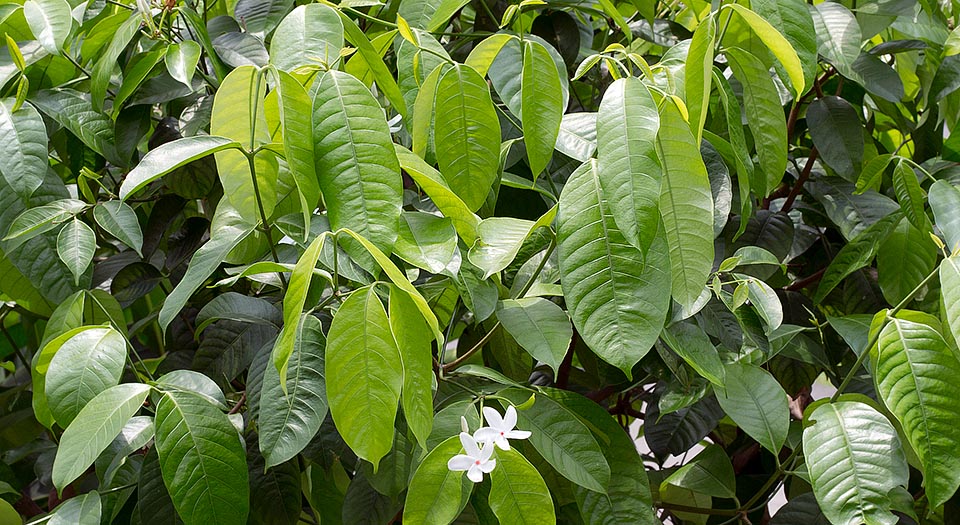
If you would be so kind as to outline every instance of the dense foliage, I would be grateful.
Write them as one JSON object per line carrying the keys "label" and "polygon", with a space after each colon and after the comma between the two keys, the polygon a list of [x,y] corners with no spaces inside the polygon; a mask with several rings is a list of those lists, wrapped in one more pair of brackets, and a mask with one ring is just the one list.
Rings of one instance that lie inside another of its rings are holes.
{"label": "dense foliage", "polygon": [[[960,133],[960,30],[952,31],[960,5],[944,0],[630,0],[343,0],[337,4],[299,0],[16,0],[0,6],[0,306],[0,523],[98,524],[466,524],[949,523],[960,515],[960,349]],[[778,493],[787,505],[767,509]]]}

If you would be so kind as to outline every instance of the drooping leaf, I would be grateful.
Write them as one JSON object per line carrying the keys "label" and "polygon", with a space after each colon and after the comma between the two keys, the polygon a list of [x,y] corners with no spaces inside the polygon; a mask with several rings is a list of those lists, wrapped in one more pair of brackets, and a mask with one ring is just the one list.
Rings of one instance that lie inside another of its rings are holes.
{"label": "drooping leaf", "polygon": [[468,66],[461,65],[450,69],[440,77],[436,90],[435,113],[435,128],[436,154],[442,176],[454,193],[460,197],[471,211],[476,211],[483,204],[499,171],[500,140],[501,136],[499,121],[486,82],[477,72]]}
{"label": "drooping leaf", "polygon": [[343,439],[358,456],[371,462],[375,470],[381,460],[393,446],[394,423],[402,385],[402,360],[389,324],[389,320],[380,300],[370,287],[355,290],[338,310],[330,329],[325,359],[327,396],[331,414]]}
{"label": "drooping leaf", "polygon": [[162,145],[149,152],[134,169],[127,174],[120,188],[119,197],[125,199],[161,177],[182,166],[211,154],[228,149],[240,149],[240,142],[224,137],[205,135],[181,138]]}
{"label": "drooping leaf", "polygon": [[821,404],[808,416],[811,423],[803,432],[803,449],[814,493],[824,514],[831,523],[841,525],[858,525],[864,523],[893,525],[899,520],[891,511],[891,492],[903,489],[908,479],[908,466],[895,429],[885,417],[865,403],[854,401]]}
{"label": "drooping leaf", "polygon": [[956,443],[960,442],[960,428],[956,424],[960,409],[953,382],[960,372],[960,362],[937,330],[925,324],[898,318],[889,320],[880,333],[877,350],[875,370],[877,389],[885,404],[901,423],[908,440],[919,457],[923,467],[926,493],[932,505],[936,507],[949,500],[960,485],[960,460],[954,452]]}
{"label": "drooping leaf", "polygon": [[[899,303],[922,282],[924,278],[934,270],[937,259],[937,248],[926,232],[919,230],[908,221],[902,220],[880,245],[877,254],[878,283],[884,296],[890,304],[894,305]],[[941,287],[946,298],[947,286]]]}
{"label": "drooping leaf", "polygon": [[723,388],[713,387],[719,404],[741,429],[774,454],[778,454],[786,439],[789,428],[790,419],[787,395],[773,376],[759,367],[738,363],[725,365],[725,379]]}
{"label": "drooping leaf", "polygon": [[929,203],[934,215],[936,225],[943,234],[948,253],[960,248],[960,190],[946,181],[937,181],[929,188]]}
{"label": "drooping leaf", "polygon": [[522,107],[525,108],[521,115],[524,142],[531,171],[535,178],[545,169],[551,158],[558,136],[562,117],[566,104],[561,98],[563,93],[561,81],[555,62],[545,47],[537,41],[529,40],[524,42],[521,87]]}
{"label": "drooping leaf", "polygon": [[646,86],[639,79],[628,78],[615,81],[605,92],[598,112],[596,125],[598,156],[597,163],[598,177],[615,223],[627,241],[645,253],[653,242],[658,230],[661,175],[660,163],[656,150],[656,141],[660,120],[656,105]]}
{"label": "drooping leaf", "polygon": [[497,455],[497,466],[491,473],[491,485],[489,499],[489,505],[500,522],[522,525],[552,525],[556,523],[554,504],[549,491],[539,472],[516,450],[498,450]]}
{"label": "drooping leaf", "polygon": [[130,418],[140,409],[150,389],[147,385],[135,383],[115,385],[103,391],[86,404],[66,429],[60,441],[52,471],[52,479],[55,486],[61,491],[84,472],[110,444]]}
{"label": "drooping leaf", "polygon": [[797,54],[803,71],[804,85],[808,87],[813,85],[814,78],[817,71],[817,35],[812,16],[808,10],[806,3],[801,0],[753,0],[750,8],[781,32]]}
{"label": "drooping leaf", "polygon": [[389,319],[391,328],[399,350],[403,368],[403,384],[401,394],[401,404],[403,408],[404,418],[422,448],[426,449],[426,443],[434,424],[434,409],[433,402],[434,386],[433,363],[431,345],[432,335],[427,324],[410,295],[395,286],[391,286],[389,301]]}
{"label": "drooping leaf", "polygon": [[568,315],[556,304],[546,299],[537,297],[502,300],[496,313],[498,319],[504,328],[532,357],[547,364],[556,373],[569,347],[573,333]]}
{"label": "drooping leaf", "polygon": [[856,111],[850,103],[838,96],[829,96],[812,101],[807,110],[807,121],[811,137],[819,152],[822,159],[841,176],[850,180],[860,171],[864,151],[862,125]]}
{"label": "drooping leaf", "polygon": [[701,140],[703,129],[706,119],[707,111],[709,107],[716,35],[716,29],[713,16],[701,21],[694,32],[687,55],[684,91],[691,129],[698,144]]}
{"label": "drooping leaf", "polygon": [[661,125],[657,139],[658,150],[663,168],[663,175],[659,203],[659,209],[669,249],[673,298],[685,308],[689,308],[702,293],[713,265],[713,201],[709,178],[694,136],[679,109],[671,100],[663,105],[660,117]]}
{"label": "drooping leaf", "polygon": [[234,292],[227,292],[216,297],[204,306],[197,315],[194,329],[198,335],[212,323],[219,320],[229,320],[255,324],[272,325],[279,328],[282,321],[280,313],[274,305],[264,299],[244,295]]}
{"label": "drooping leaf", "polygon": [[142,255],[141,251],[143,242],[143,235],[136,214],[130,206],[120,200],[111,200],[94,206],[93,214],[97,224],[109,233],[136,251],[138,255]]}
{"label": "drooping leaf", "polygon": [[90,99],[93,109],[98,112],[102,109],[118,59],[140,28],[144,17],[138,13],[131,13],[129,17],[113,32],[112,37],[104,50],[97,59],[91,72]]}
{"label": "drooping leaf", "polygon": [[4,160],[0,170],[9,185],[23,198],[28,198],[42,183],[48,168],[46,130],[39,112],[30,103],[24,103],[18,110],[13,111],[14,101],[10,99],[0,100],[0,155]]}
{"label": "drooping leaf", "polygon": [[120,333],[111,328],[94,328],[79,332],[63,343],[50,362],[45,381],[45,391],[51,411],[59,424],[65,428],[72,422],[84,406],[104,390],[119,383],[126,359],[126,341]]}
{"label": "drooping leaf", "polygon": [[361,234],[383,251],[390,253],[397,238],[402,199],[400,168],[382,108],[363,83],[349,74],[337,71],[328,71],[319,79],[313,102],[313,129],[316,169],[323,194],[327,196],[326,204],[331,227],[335,230],[347,227]]}
{"label": "drooping leaf", "polygon": [[960,257],[952,255],[943,259],[939,267],[939,275],[944,306],[943,313],[946,318],[948,326],[955,341],[960,335]]}
{"label": "drooping leaf", "polygon": [[454,436],[444,441],[432,450],[421,462],[410,481],[403,512],[403,523],[414,523],[426,525],[447,525],[456,519],[473,489],[473,483],[466,479],[463,472],[449,470],[447,463],[449,459],[461,452],[462,446],[458,436]]}
{"label": "drooping leaf", "polygon": [[881,244],[902,219],[902,215],[898,213],[892,213],[885,218],[865,229],[855,238],[843,247],[828,267],[821,280],[814,298],[814,302],[820,302],[846,277],[870,263],[876,254]]}
{"label": "drooping leaf", "polygon": [[849,76],[853,70],[852,65],[859,55],[862,36],[859,24],[853,14],[841,4],[827,1],[816,6],[808,6],[814,21],[817,39],[818,52],[842,74]]}
{"label": "drooping leaf", "polygon": [[453,260],[457,244],[457,233],[452,220],[448,218],[420,212],[403,212],[401,216],[398,238],[394,250],[398,257],[414,265],[434,273],[441,273]]}
{"label": "drooping leaf", "polygon": [[75,279],[75,284],[79,285],[81,279],[87,269],[91,264],[96,247],[96,236],[92,229],[79,219],[75,218],[61,229],[57,241],[57,250],[59,258],[69,268]]}
{"label": "drooping leaf", "polygon": [[558,215],[558,254],[562,286],[568,310],[583,339],[598,356],[629,374],[631,369],[652,347],[661,332],[669,304],[670,281],[666,275],[668,253],[665,236],[659,233],[645,255],[628,243],[614,222],[611,210],[601,191],[596,160],[579,167],[570,177],[561,194]]}
{"label": "drooping leaf", "polygon": [[39,92],[31,98],[31,102],[41,111],[67,129],[87,146],[117,166],[124,166],[128,163],[117,154],[113,122],[105,115],[95,110],[91,103],[89,95],[67,88],[59,88],[52,90],[46,90]]}
{"label": "drooping leaf", "polygon": [[805,88],[804,70],[796,51],[788,40],[768,21],[756,13],[739,4],[727,4],[728,8],[738,13],[747,23],[753,31],[781,64],[785,70],[794,88],[794,93],[798,97],[804,92]]}

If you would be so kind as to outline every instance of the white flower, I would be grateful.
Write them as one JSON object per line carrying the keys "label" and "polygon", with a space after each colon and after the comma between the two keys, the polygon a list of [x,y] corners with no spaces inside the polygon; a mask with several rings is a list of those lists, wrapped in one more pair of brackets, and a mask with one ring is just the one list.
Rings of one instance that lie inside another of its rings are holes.
{"label": "white flower", "polygon": [[505,416],[501,417],[499,413],[494,409],[490,407],[483,407],[484,418],[489,426],[481,428],[473,435],[477,441],[488,443],[493,443],[500,448],[504,450],[510,450],[508,439],[527,439],[532,433],[528,431],[514,430],[517,420],[517,414],[516,410],[513,406],[509,406],[506,411]]}
{"label": "white flower", "polygon": [[455,456],[448,461],[448,468],[452,471],[467,471],[467,477],[475,483],[483,481],[483,473],[489,473],[496,467],[496,460],[491,458],[495,448],[489,444],[481,448],[476,440],[469,433],[463,432],[459,434],[460,440],[466,453]]}

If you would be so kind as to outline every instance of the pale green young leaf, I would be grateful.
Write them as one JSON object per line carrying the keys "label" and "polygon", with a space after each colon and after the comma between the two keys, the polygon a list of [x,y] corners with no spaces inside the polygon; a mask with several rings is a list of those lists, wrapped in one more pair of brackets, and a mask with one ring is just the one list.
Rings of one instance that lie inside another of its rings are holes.
{"label": "pale green young leaf", "polygon": [[437,445],[420,463],[410,481],[403,512],[403,520],[404,524],[433,525],[448,525],[456,519],[473,489],[473,483],[468,480],[461,471],[451,471],[447,464],[448,460],[462,451],[462,446],[458,436],[453,436]]}
{"label": "pale green young leaf", "polygon": [[400,145],[394,145],[402,168],[431,199],[444,216],[450,218],[460,238],[468,245],[473,245],[478,235],[477,230],[481,220],[467,206],[462,199],[451,190],[438,171],[412,152]]}
{"label": "pale green young leaf", "polygon": [[751,9],[776,28],[788,41],[798,56],[803,71],[804,85],[808,87],[812,86],[818,68],[817,34],[812,17],[804,0],[753,0],[750,5]]}
{"label": "pale green young leaf", "polygon": [[401,404],[406,422],[422,448],[426,449],[426,443],[434,424],[434,408],[433,401],[434,385],[433,364],[431,344],[431,332],[425,320],[410,295],[396,286],[391,286],[389,300],[389,319],[391,328],[399,350],[403,368],[403,384],[401,394]]}
{"label": "pale green young leaf", "polygon": [[390,102],[393,107],[399,115],[407,116],[407,108],[394,76],[385,65],[382,58],[368,38],[352,19],[342,12],[337,11],[341,19],[346,40],[352,44],[363,58],[373,75],[379,89]]}
{"label": "pale green young leaf", "polygon": [[404,211],[401,217],[397,242],[394,248],[396,255],[409,263],[435,274],[441,273],[453,260],[457,245],[457,233],[451,219],[421,212],[408,212]]}
{"label": "pale green young leaf", "polygon": [[49,407],[58,424],[65,428],[71,423],[85,406],[101,392],[119,383],[127,357],[126,341],[120,333],[111,328],[101,327],[80,331],[64,342],[50,360],[45,379],[45,392]]}
{"label": "pale green young leaf", "polygon": [[558,305],[546,299],[538,297],[501,300],[496,311],[497,318],[505,329],[533,358],[546,364],[556,373],[569,348],[573,333],[569,317]]}
{"label": "pale green young leaf", "polygon": [[181,138],[162,145],[150,151],[125,177],[119,191],[119,196],[122,200],[137,192],[152,182],[180,167],[208,155],[229,149],[241,149],[240,142],[224,137],[208,135],[197,135],[199,136]]}
{"label": "pale green young leaf", "polygon": [[313,103],[302,85],[288,73],[278,69],[277,76],[278,108],[283,137],[284,153],[299,194],[305,233],[310,231],[310,219],[321,198],[321,192],[316,171],[312,117],[306,109]]}
{"label": "pale green young leaf", "polygon": [[739,4],[727,4],[725,8],[735,11],[745,20],[754,32],[777,59],[785,69],[793,86],[796,97],[800,97],[805,90],[804,70],[796,51],[790,43],[773,25],[758,14]]}
{"label": "pale green young leaf", "polygon": [[538,471],[516,450],[497,450],[497,467],[490,473],[491,485],[489,497],[489,505],[500,522],[521,525],[554,525],[556,521],[554,504],[546,484]]}
{"label": "pale green young leaf", "polygon": [[563,92],[561,80],[555,62],[545,47],[537,41],[528,40],[524,42],[521,87],[522,108],[525,108],[521,115],[524,143],[531,172],[535,180],[549,163],[556,143],[566,102],[561,98]]}
{"label": "pale green young leaf", "polygon": [[39,206],[28,208],[14,218],[3,241],[10,241],[16,239],[20,242],[25,242],[35,236],[50,230],[69,220],[75,215],[83,211],[87,207],[85,202],[74,199],[61,199]]}
{"label": "pale green young leaf", "polygon": [[273,34],[270,44],[270,60],[278,69],[289,72],[305,66],[332,68],[340,58],[340,51],[344,43],[343,24],[337,12],[329,6],[322,4],[308,4],[294,9],[279,24]]}
{"label": "pale green young leaf", "polygon": [[714,52],[716,33],[713,16],[710,16],[700,22],[695,31],[688,51],[685,70],[684,83],[685,100],[689,115],[690,126],[696,138],[696,142],[700,144],[704,125],[709,107],[714,56]]}

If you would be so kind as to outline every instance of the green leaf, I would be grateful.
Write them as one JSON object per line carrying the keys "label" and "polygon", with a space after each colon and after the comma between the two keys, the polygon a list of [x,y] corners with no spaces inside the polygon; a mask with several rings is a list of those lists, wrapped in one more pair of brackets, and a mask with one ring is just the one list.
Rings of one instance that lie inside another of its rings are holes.
{"label": "green leaf", "polygon": [[[271,142],[263,101],[267,84],[262,72],[253,66],[242,66],[235,69],[226,77],[215,95],[210,121],[210,134],[235,141],[248,153],[260,146]],[[267,218],[272,214],[277,201],[277,179],[278,171],[276,160],[271,152],[260,152],[251,163],[242,151],[233,151],[225,146],[214,154],[218,172],[225,197],[247,223],[256,224],[261,221],[260,208]]]}
{"label": "green leaf", "polygon": [[482,205],[499,173],[501,132],[498,118],[485,80],[469,66],[459,65],[441,75],[437,88],[435,107],[435,129],[436,155],[441,173],[451,189],[462,199],[471,211],[476,211]]}
{"label": "green leaf", "polygon": [[947,251],[952,252],[960,248],[960,190],[947,181],[940,180],[931,185],[929,192],[929,203],[934,215],[936,225],[943,234]]}
{"label": "green leaf", "polygon": [[808,415],[810,423],[803,431],[803,449],[813,490],[825,516],[835,525],[859,525],[863,523],[882,525],[895,525],[899,519],[888,510],[892,507],[891,492],[903,490],[908,480],[908,467],[895,429],[884,416],[866,404],[854,401],[842,401],[835,403],[826,403],[819,406]]}
{"label": "green leaf", "polygon": [[[604,493],[610,480],[610,469],[600,447],[588,428],[576,415],[553,398],[546,396],[536,396],[535,402],[530,406],[517,411],[518,417],[517,428],[531,431],[530,442],[549,464],[555,468],[560,474],[577,484],[592,491]],[[516,405],[522,405],[531,395],[526,390],[512,389],[502,394]]]}
{"label": "green leaf", "polygon": [[875,191],[880,190],[884,172],[894,157],[892,154],[882,154],[870,159],[864,166],[857,180],[855,193],[860,194],[871,189]]}
{"label": "green leaf", "polygon": [[142,525],[179,525],[183,523],[177,514],[170,496],[164,483],[156,447],[151,447],[146,454],[142,463],[139,482],[137,487],[138,499],[136,513]]}
{"label": "green leaf", "polygon": [[277,525],[296,523],[303,510],[303,481],[299,461],[292,460],[270,469],[265,469],[263,461],[260,457],[255,456],[249,461],[248,470],[251,497],[249,522],[258,525]]}
{"label": "green leaf", "polygon": [[294,0],[238,0],[234,7],[234,18],[243,21],[245,30],[262,39],[275,28],[294,4]]}
{"label": "green leaf", "polygon": [[185,40],[179,43],[169,45],[166,50],[164,60],[166,69],[171,77],[189,87],[192,87],[192,80],[200,58],[201,52],[201,47],[197,42],[190,40]]}
{"label": "green leaf", "polygon": [[713,201],[708,174],[693,134],[673,100],[664,103],[660,117],[661,125],[657,139],[658,151],[663,167],[663,175],[659,203],[659,207],[669,249],[672,287],[672,297],[685,308],[690,308],[702,294],[713,265],[714,254],[713,231]]}
{"label": "green leaf", "polygon": [[580,162],[585,162],[592,158],[597,148],[597,113],[591,112],[566,113],[562,118],[556,146],[556,150]]}
{"label": "green leaf", "polygon": [[447,465],[448,460],[462,451],[462,446],[457,435],[442,442],[427,455],[419,465],[411,480],[404,503],[403,516],[403,523],[430,525],[447,525],[453,522],[460,513],[473,488],[473,483],[466,479],[463,472],[450,470]]}
{"label": "green leaf", "polygon": [[944,304],[943,313],[945,316],[952,335],[955,340],[960,339],[960,256],[953,255],[945,258],[940,264],[939,271],[942,298]]}
{"label": "green leaf", "polygon": [[136,251],[138,255],[142,255],[141,251],[143,242],[143,235],[135,212],[129,205],[119,200],[111,200],[97,205],[93,210],[93,214],[96,221],[103,229]]}
{"label": "green leaf", "polygon": [[616,80],[604,93],[596,119],[596,139],[598,151],[597,168],[599,173],[598,177],[615,223],[627,241],[645,253],[649,250],[657,234],[659,218],[658,208],[661,191],[661,172],[656,150],[656,139],[660,124],[660,118],[656,104],[645,85],[639,80],[632,77]]}
{"label": "green leaf", "polygon": [[832,2],[825,2],[815,6],[808,6],[815,24],[818,50],[819,54],[842,74],[846,76],[852,76],[852,65],[859,55],[862,37],[860,27],[854,15],[845,7],[841,4]]}
{"label": "green leaf", "polygon": [[218,207],[212,223],[210,240],[198,249],[191,259],[186,272],[181,280],[165,300],[158,316],[158,322],[162,330],[166,328],[187,302],[196,290],[200,288],[205,280],[216,270],[230,252],[255,229],[255,226],[243,222],[238,213],[222,202]]}
{"label": "green leaf", "polygon": [[394,425],[402,384],[402,360],[385,311],[379,299],[369,286],[353,292],[336,313],[330,329],[326,353],[327,395],[331,413],[338,429],[344,440],[357,455],[373,464],[375,472],[381,459],[389,452],[393,444]]}
{"label": "green leaf", "polygon": [[931,505],[936,508],[949,500],[960,485],[960,458],[955,453],[956,443],[960,442],[960,427],[956,423],[960,417],[960,403],[954,382],[960,373],[960,362],[937,330],[926,324],[895,318],[889,320],[880,334],[875,362],[875,376],[878,392],[886,405],[901,423],[908,440],[919,457],[923,467],[925,491]]}
{"label": "green leaf", "polygon": [[122,201],[142,189],[152,182],[180,167],[211,154],[229,149],[241,149],[241,144],[237,141],[224,137],[205,135],[182,138],[164,144],[148,152],[136,167],[128,173],[120,187],[119,196]]}
{"label": "green leaf", "polygon": [[523,137],[531,172],[535,179],[548,166],[556,143],[566,102],[562,98],[563,87],[556,64],[546,48],[537,41],[528,40],[524,42],[521,88],[522,107],[526,109],[521,113],[521,122],[524,132]]}
{"label": "green leaf", "polygon": [[930,86],[928,98],[934,102],[938,102],[955,91],[960,87],[960,57],[954,56],[945,57],[937,68]]}
{"label": "green leaf", "polygon": [[160,399],[156,411],[156,445],[163,479],[178,514],[186,525],[234,524],[246,522],[249,502],[249,489],[245,452],[236,429],[224,413],[204,398],[191,393],[167,392]]}
{"label": "green leaf", "polygon": [[725,384],[724,379],[725,372],[717,350],[713,345],[706,333],[698,327],[688,322],[678,322],[670,325],[661,333],[661,337],[666,344],[702,376],[714,384],[721,387]]}
{"label": "green leaf", "polygon": [[[879,285],[885,299],[891,304],[898,304],[910,293],[934,270],[937,260],[937,248],[930,238],[928,232],[919,230],[908,221],[901,221],[880,245],[877,254],[877,265]],[[947,293],[946,285],[941,287],[945,297]]]}
{"label": "green leaf", "polygon": [[216,321],[225,319],[247,323],[270,325],[280,328],[282,321],[281,315],[273,304],[263,299],[244,295],[234,292],[227,292],[217,296],[203,307],[197,315],[194,329],[198,335],[208,326]]}
{"label": "green leaf", "polygon": [[90,148],[113,164],[119,166],[124,166],[128,163],[117,154],[114,132],[114,124],[108,117],[94,109],[89,95],[67,88],[40,91],[31,98],[31,102],[42,112],[68,130]]}
{"label": "green leaf", "polygon": [[289,13],[279,24],[273,34],[270,44],[270,61],[280,70],[290,72],[305,66],[321,66],[332,67],[340,57],[340,51],[344,44],[343,25],[337,12],[331,7],[321,4],[310,4],[303,6],[299,6]]}
{"label": "green leaf", "polygon": [[716,445],[710,445],[699,452],[695,458],[678,469],[663,481],[661,486],[669,484],[714,497],[731,499],[736,497],[735,487],[736,483],[734,470],[730,460],[722,448]]}
{"label": "green leaf", "polygon": [[101,499],[99,493],[95,491],[91,491],[82,495],[71,498],[61,504],[55,509],[47,523],[51,525],[99,525],[101,522]]}
{"label": "green leaf", "polygon": [[817,70],[817,34],[812,17],[804,0],[752,0],[751,9],[774,26],[784,36],[796,53],[803,69],[804,86],[812,86]]}
{"label": "green leaf", "polygon": [[435,274],[441,273],[453,260],[457,246],[457,233],[451,219],[421,212],[405,212],[401,215],[398,238],[394,250],[397,256],[409,263]]}
{"label": "green leaf", "polygon": [[73,21],[70,4],[64,0],[29,0],[23,3],[23,14],[30,29],[43,48],[52,55],[59,55],[66,39],[70,34]]}
{"label": "green leaf", "polygon": [[424,450],[434,424],[433,395],[434,391],[433,356],[431,346],[432,337],[430,329],[410,295],[396,286],[391,286],[389,301],[389,320],[401,357],[403,369],[403,384],[401,392],[401,402],[405,421]]}
{"label": "green leaf", "polygon": [[63,433],[53,465],[52,478],[54,485],[61,491],[83,473],[111,443],[129,419],[139,410],[151,388],[145,384],[129,383],[114,386],[103,391],[87,403]]}
{"label": "green leaf", "polygon": [[814,297],[814,302],[819,303],[845,278],[854,272],[867,265],[872,261],[879,247],[884,240],[902,219],[902,215],[898,213],[892,213],[885,218],[870,226],[842,248],[831,262],[820,281],[817,291]]}
{"label": "green leaf", "polygon": [[277,71],[277,83],[279,119],[281,123],[285,156],[299,193],[301,210],[306,232],[310,230],[310,219],[320,200],[321,193],[315,165],[312,115],[303,109],[311,106],[312,101],[300,83],[290,75],[282,71]]}
{"label": "green leaf", "polygon": [[39,206],[28,208],[17,216],[10,225],[9,231],[3,240],[8,241],[18,238],[20,244],[40,234],[53,229],[57,226],[69,220],[75,215],[83,211],[87,207],[85,202],[73,199],[61,199]]}
{"label": "green leaf", "polygon": [[398,114],[407,117],[407,109],[401,93],[393,75],[384,63],[381,56],[367,37],[354,21],[341,11],[337,11],[341,19],[346,39],[356,48],[358,53],[363,59],[375,78],[378,88],[389,101]]}
{"label": "green leaf", "polygon": [[835,178],[820,178],[815,181],[811,181],[806,185],[806,189],[823,207],[828,217],[834,222],[845,239],[851,241],[866,229],[899,209],[897,203],[885,195],[872,191],[855,194],[854,185]]}
{"label": "green leaf", "polygon": [[321,189],[326,198],[327,211],[332,229],[349,228],[361,234],[383,251],[389,253],[397,239],[402,200],[402,184],[399,164],[382,108],[364,84],[351,75],[338,71],[328,71],[318,80],[313,101],[313,136],[317,138],[314,144],[316,167]]}
{"label": "green leaf", "polygon": [[569,313],[584,341],[598,356],[629,374],[631,369],[652,347],[661,332],[668,311],[670,282],[666,274],[668,254],[665,235],[658,235],[645,256],[628,243],[614,222],[611,209],[602,195],[596,160],[579,167],[570,177],[561,194],[558,213],[558,255],[562,286]]}
{"label": "green leaf", "polygon": [[713,17],[711,16],[701,21],[694,32],[687,55],[684,80],[684,91],[691,129],[696,138],[696,143],[700,144],[710,100],[716,30]]}
{"label": "green leaf", "polygon": [[722,388],[714,387],[719,404],[741,429],[774,454],[778,454],[786,439],[789,427],[790,417],[787,395],[775,378],[766,371],[756,366],[739,363],[725,365],[725,383]]}
{"label": "green leaf", "polygon": [[130,60],[125,69],[123,80],[113,102],[112,118],[116,120],[124,108],[124,104],[140,87],[146,77],[152,72],[154,68],[164,57],[166,51],[163,47],[159,46],[158,47],[136,55]]}
{"label": "green leaf", "polygon": [[485,280],[507,268],[515,259],[523,243],[538,225],[532,221],[505,217],[490,217],[480,222],[477,229],[479,238],[467,255],[471,263],[483,271],[483,279]]}
{"label": "green leaf", "polygon": [[194,371],[181,369],[164,374],[155,384],[157,389],[163,391],[179,391],[191,393],[205,398],[209,402],[222,408],[227,408],[225,396],[218,385],[209,376]]}
{"label": "green leaf", "polygon": [[63,343],[50,362],[45,381],[45,391],[49,406],[58,424],[65,428],[72,422],[83,407],[101,392],[119,383],[126,360],[126,341],[120,333],[111,328],[95,328],[79,332]]}
{"label": "green leaf", "polygon": [[101,112],[118,59],[139,30],[144,16],[138,13],[131,13],[129,17],[113,32],[113,36],[106,48],[100,55],[95,64],[91,73],[90,88],[90,98],[93,110]]}
{"label": "green leaf", "polygon": [[863,127],[857,112],[849,102],[837,96],[828,96],[812,101],[807,109],[807,119],[810,135],[823,160],[841,176],[851,181],[860,170],[864,153]]}
{"label": "green leaf", "polygon": [[573,333],[568,315],[556,304],[546,299],[538,297],[529,297],[515,300],[511,299],[500,301],[496,312],[497,318],[510,335],[534,358],[548,365],[556,373],[570,345]]}
{"label": "green leaf", "polygon": [[260,395],[258,427],[259,431],[259,447],[268,468],[278,465],[294,457],[307,446],[319,430],[327,412],[326,388],[324,366],[324,350],[326,343],[320,321],[311,315],[306,315],[299,324],[296,342],[288,366],[286,392],[281,388],[279,372],[276,367],[266,366]]}
{"label": "green leaf", "polygon": [[743,18],[763,43],[777,59],[785,69],[793,85],[796,97],[800,97],[805,90],[804,70],[796,51],[784,36],[766,20],[756,13],[738,4],[727,4],[727,8],[735,11]]}
{"label": "green leaf", "polygon": [[787,165],[787,138],[785,117],[776,88],[767,69],[760,60],[744,50],[736,48],[727,48],[725,54],[732,70],[743,87],[743,95],[746,118],[755,141],[759,163],[751,185],[758,194],[766,196],[775,189],[782,179]]}
{"label": "green leaf", "polygon": [[[737,182],[741,204],[741,216],[740,225],[737,231],[737,236],[741,235],[745,230],[752,212],[753,200],[751,196],[751,180],[755,177],[753,160],[746,145],[746,140],[741,119],[741,107],[728,81],[714,70],[714,81],[718,87],[719,98],[724,109],[730,142],[733,152],[737,175]],[[714,139],[710,139],[713,144]]]}
{"label": "green leaf", "polygon": [[556,521],[554,505],[549,491],[539,472],[516,450],[497,450],[497,467],[490,473],[491,485],[489,497],[489,505],[500,522],[521,525],[554,525]]}
{"label": "green leaf", "polygon": [[7,182],[21,198],[29,198],[42,183],[48,169],[47,142],[46,128],[38,111],[30,103],[25,103],[17,110],[13,112],[13,99],[2,99],[0,103],[0,155],[4,160],[3,166],[0,170]]}
{"label": "green leaf", "polygon": [[902,158],[896,165],[893,174],[893,186],[902,211],[911,224],[922,231],[930,231],[930,222],[925,211],[926,196],[922,189],[916,173]]}
{"label": "green leaf", "polygon": [[63,227],[58,235],[57,244],[58,256],[71,271],[75,279],[75,284],[79,285],[81,278],[91,263],[96,247],[96,236],[92,229],[77,218],[75,218]]}

